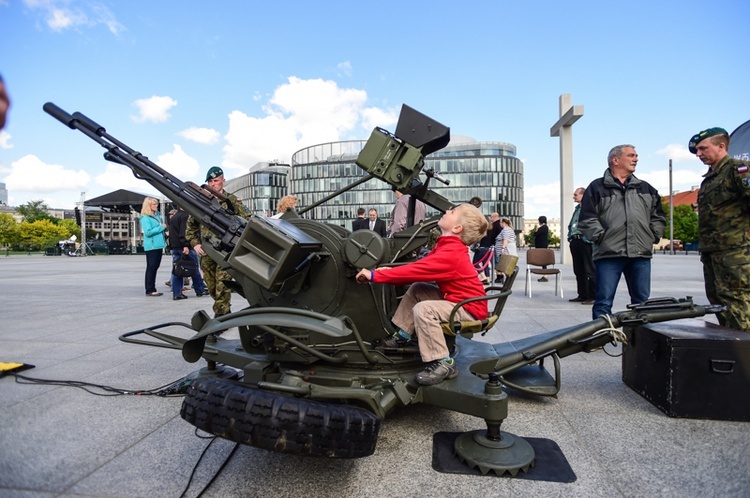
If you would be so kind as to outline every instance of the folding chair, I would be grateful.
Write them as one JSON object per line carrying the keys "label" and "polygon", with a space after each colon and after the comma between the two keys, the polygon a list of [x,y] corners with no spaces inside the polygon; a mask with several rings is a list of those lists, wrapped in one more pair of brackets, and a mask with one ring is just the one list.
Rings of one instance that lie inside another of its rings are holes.
{"label": "folding chair", "polygon": [[555,275],[555,294],[563,298],[562,279],[562,274],[560,269],[555,267],[555,254],[552,249],[532,248],[527,251],[526,288],[525,294],[530,298],[532,297],[531,285],[532,275],[543,275],[541,276]]}

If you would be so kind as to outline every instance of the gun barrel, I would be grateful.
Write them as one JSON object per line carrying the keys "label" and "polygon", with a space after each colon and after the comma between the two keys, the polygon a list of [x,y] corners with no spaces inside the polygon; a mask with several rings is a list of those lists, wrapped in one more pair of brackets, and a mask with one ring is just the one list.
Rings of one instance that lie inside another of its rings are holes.
{"label": "gun barrel", "polygon": [[59,121],[72,129],[75,129],[74,118],[68,113],[53,103],[52,102],[48,102],[43,105],[43,110]]}
{"label": "gun barrel", "polygon": [[53,103],[49,102],[42,106],[45,112],[72,129],[77,129],[106,149],[104,156],[106,160],[127,166],[137,178],[143,179],[203,224],[219,237],[226,249],[231,250],[233,245],[240,236],[245,225],[245,220],[226,211],[211,194],[190,186],[151,161],[145,156],[131,148],[106,132],[105,128],[80,112],[70,114]]}

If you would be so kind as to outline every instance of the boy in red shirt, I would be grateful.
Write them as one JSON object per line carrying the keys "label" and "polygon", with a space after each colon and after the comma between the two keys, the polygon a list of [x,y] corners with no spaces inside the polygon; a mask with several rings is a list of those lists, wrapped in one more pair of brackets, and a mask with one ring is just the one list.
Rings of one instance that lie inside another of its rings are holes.
{"label": "boy in red shirt", "polygon": [[[363,269],[357,274],[357,281],[401,285],[412,284],[401,300],[392,321],[400,329],[397,334],[384,340],[385,347],[395,347],[412,340],[412,335],[416,332],[421,358],[428,366],[416,376],[416,381],[423,385],[432,385],[457,376],[457,370],[448,350],[440,323],[447,322],[455,304],[465,299],[485,295],[484,288],[471,261],[467,248],[482,238],[489,227],[484,215],[472,204],[462,204],[442,215],[438,223],[441,233],[433,250],[423,259],[402,266],[377,268],[373,270]],[[488,312],[486,302],[473,302],[466,305],[457,312],[455,319],[459,320],[486,319]]]}

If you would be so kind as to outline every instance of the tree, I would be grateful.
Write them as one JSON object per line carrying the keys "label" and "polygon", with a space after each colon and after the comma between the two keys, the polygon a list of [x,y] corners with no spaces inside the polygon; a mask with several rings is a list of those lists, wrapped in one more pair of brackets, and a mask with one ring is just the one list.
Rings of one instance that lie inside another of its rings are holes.
{"label": "tree", "polygon": [[19,238],[19,233],[18,224],[10,214],[4,213],[0,213],[0,245],[6,246],[9,245],[13,245],[17,243]]}
{"label": "tree", "polygon": [[74,220],[70,219],[63,219],[58,221],[57,225],[64,228],[69,232],[67,237],[64,238],[69,239],[74,234],[79,241],[81,237],[81,230]]}
{"label": "tree", "polygon": [[48,214],[49,207],[45,204],[43,200],[35,200],[27,202],[26,204],[17,207],[16,211],[22,215],[24,222],[32,223],[39,220],[49,220],[52,224],[57,224],[57,219]]}
{"label": "tree", "polygon": [[37,250],[56,245],[61,240],[68,238],[68,233],[67,229],[56,225],[49,220],[44,220],[38,220],[32,223],[24,222],[19,225],[19,230],[20,234],[19,241],[20,247],[24,249]]}
{"label": "tree", "polygon": [[667,223],[664,237],[682,241],[684,243],[690,243],[698,241],[698,216],[691,206],[686,204],[682,205],[674,206],[674,220],[673,224],[674,230],[674,237],[670,237],[669,207],[668,203],[663,203],[664,210],[667,215]]}
{"label": "tree", "polygon": [[532,229],[531,229],[529,233],[523,236],[524,238],[524,242],[526,246],[533,247],[535,243],[535,235],[538,229],[538,226],[536,226]]}

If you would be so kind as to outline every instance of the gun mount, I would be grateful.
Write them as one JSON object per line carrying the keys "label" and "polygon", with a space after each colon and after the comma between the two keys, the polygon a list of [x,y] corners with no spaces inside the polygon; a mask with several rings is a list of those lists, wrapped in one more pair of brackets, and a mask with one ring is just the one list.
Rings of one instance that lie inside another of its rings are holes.
{"label": "gun mount", "polygon": [[[177,178],[106,132],[105,128],[78,112],[71,114],[48,102],[43,109],[68,127],[78,130],[105,148],[105,159],[130,167],[136,177],[145,180],[213,232],[203,245],[208,255],[234,277],[233,288],[249,302],[247,308],[211,320],[203,310],[195,314],[189,323],[169,322],[122,334],[121,341],[179,350],[187,362],[208,361],[209,366],[190,377],[181,417],[203,430],[230,440],[280,452],[347,458],[368,456],[374,451],[381,419],[397,407],[423,402],[485,419],[487,430],[464,433],[456,442],[456,453],[471,466],[501,474],[528,470],[534,462],[534,452],[524,440],[499,430],[507,414],[508,397],[503,385],[538,395],[554,396],[560,389],[560,358],[580,352],[589,352],[617,339],[617,326],[699,316],[718,311],[716,307],[695,305],[690,298],[650,301],[608,317],[518,341],[495,345],[471,340],[472,333],[448,339],[460,375],[433,386],[419,386],[413,377],[423,367],[416,348],[406,346],[387,351],[378,342],[392,332],[390,320],[398,299],[398,289],[387,285],[357,285],[353,279],[359,269],[408,261],[414,249],[425,243],[434,219],[406,229],[405,237],[386,240],[367,230],[352,233],[342,228],[288,214],[281,219],[241,218],[219,205],[220,194]],[[454,204],[429,189],[429,179],[441,177],[433,171],[423,171],[424,156],[448,144],[449,129],[404,105],[395,136],[379,128],[374,131],[356,162],[368,174],[361,180],[327,197],[322,202],[374,177],[444,212]],[[222,364],[241,374],[241,379],[225,379],[211,365]],[[221,332],[237,327],[240,339],[222,339]],[[555,378],[544,369],[543,362],[548,356],[554,360]],[[493,299],[507,299],[510,289],[502,289]]]}

